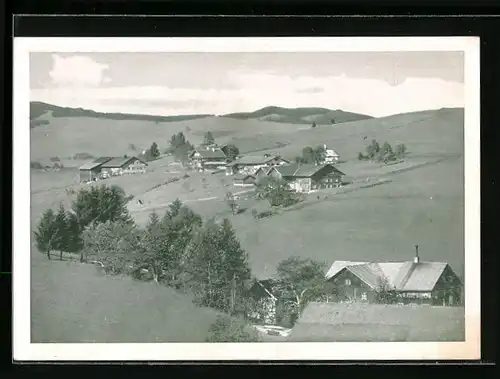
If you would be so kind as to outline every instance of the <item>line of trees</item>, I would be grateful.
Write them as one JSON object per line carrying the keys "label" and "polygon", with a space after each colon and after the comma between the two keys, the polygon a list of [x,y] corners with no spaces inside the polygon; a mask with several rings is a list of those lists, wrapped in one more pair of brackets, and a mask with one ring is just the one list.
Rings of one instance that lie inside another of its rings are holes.
{"label": "line of trees", "polygon": [[302,155],[295,158],[296,163],[311,164],[320,164],[324,162],[326,158],[326,151],[323,145],[314,148],[309,146],[304,147],[302,151]]}
{"label": "line of trees", "polygon": [[387,163],[401,159],[405,157],[407,150],[406,144],[399,144],[393,149],[391,145],[386,140],[382,146],[378,143],[374,138],[371,143],[365,148],[365,155],[361,152],[358,153],[358,160],[370,160],[376,162],[382,162]]}
{"label": "line of trees", "polygon": [[174,158],[182,162],[183,164],[187,162],[190,151],[194,150],[194,146],[187,140],[183,132],[179,132],[179,133],[172,135],[169,141],[169,146],[166,150],[166,154],[173,154]]}

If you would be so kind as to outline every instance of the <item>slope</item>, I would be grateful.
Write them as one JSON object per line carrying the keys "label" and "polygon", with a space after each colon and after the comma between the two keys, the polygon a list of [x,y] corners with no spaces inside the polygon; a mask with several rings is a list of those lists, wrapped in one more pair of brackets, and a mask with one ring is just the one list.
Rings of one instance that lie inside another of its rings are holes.
{"label": "slope", "polygon": [[209,308],[197,308],[189,298],[168,288],[150,283],[135,281],[129,278],[98,276],[96,266],[65,262],[38,260],[32,270],[31,295],[31,342],[36,343],[44,342],[67,343],[96,342],[100,343],[181,342],[204,342],[210,326],[216,319],[217,313]]}
{"label": "slope", "polygon": [[312,107],[308,108],[303,107],[295,108],[286,108],[274,106],[269,106],[252,112],[247,112],[227,114],[222,116],[237,119],[257,119],[263,121],[269,121],[282,123],[301,124],[310,124],[314,122],[319,125],[326,125],[334,123],[340,123],[372,118],[371,116],[364,115],[338,110],[331,110],[324,108],[316,108]]}

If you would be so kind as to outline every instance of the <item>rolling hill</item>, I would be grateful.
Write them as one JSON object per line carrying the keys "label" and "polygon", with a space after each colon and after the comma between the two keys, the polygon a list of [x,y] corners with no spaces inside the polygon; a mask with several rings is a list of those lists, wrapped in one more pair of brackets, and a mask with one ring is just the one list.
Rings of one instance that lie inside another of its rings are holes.
{"label": "rolling hill", "polygon": [[93,111],[88,109],[78,108],[62,107],[41,102],[30,102],[30,126],[34,127],[47,124],[46,120],[39,117],[49,114],[55,118],[66,118],[79,117],[96,118],[112,120],[129,120],[142,121],[165,122],[189,120],[211,116],[206,114],[194,115],[162,116],[118,113],[106,113]]}
{"label": "rolling hill", "polygon": [[317,108],[313,107],[309,108],[285,108],[274,106],[270,106],[252,112],[234,113],[223,115],[222,117],[237,119],[257,119],[263,121],[268,121],[295,124],[311,124],[314,122],[318,125],[328,125],[373,118],[370,116],[343,111],[341,110],[331,110],[324,108]]}

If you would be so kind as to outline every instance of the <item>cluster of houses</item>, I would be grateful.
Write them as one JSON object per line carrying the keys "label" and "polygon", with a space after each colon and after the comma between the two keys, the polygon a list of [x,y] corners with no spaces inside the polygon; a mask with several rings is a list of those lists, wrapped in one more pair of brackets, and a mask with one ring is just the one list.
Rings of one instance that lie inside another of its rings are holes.
{"label": "cluster of houses", "polygon": [[325,145],[325,160],[320,164],[308,164],[292,163],[278,155],[269,154],[257,155],[247,155],[230,160],[225,150],[226,146],[218,147],[213,146],[196,149],[189,156],[193,167],[199,171],[210,170],[220,170],[233,177],[233,185],[238,186],[253,186],[261,177],[270,176],[283,179],[287,182],[292,190],[303,193],[308,193],[320,189],[338,187],[342,185],[342,178],[345,174],[338,169],[335,165],[339,158],[336,152]]}
{"label": "cluster of houses", "polygon": [[145,173],[148,165],[142,160],[133,156],[129,157],[125,156],[126,157],[101,157],[79,167],[79,177],[81,183],[85,183],[120,175],[129,174]]}
{"label": "cluster of houses", "polygon": [[[321,302],[368,304],[374,304],[378,302],[378,295],[381,290],[392,291],[397,297],[397,304],[412,304],[442,306],[457,306],[462,304],[463,298],[463,286],[461,281],[449,265],[444,262],[425,262],[420,260],[417,245],[414,260],[395,262],[371,262],[335,261],[325,275],[325,281],[330,284],[332,295],[313,300]],[[255,282],[250,291],[251,296],[258,301],[254,317],[267,324],[275,324],[277,308],[281,300],[276,289],[280,287],[279,282],[273,279],[263,279]]]}

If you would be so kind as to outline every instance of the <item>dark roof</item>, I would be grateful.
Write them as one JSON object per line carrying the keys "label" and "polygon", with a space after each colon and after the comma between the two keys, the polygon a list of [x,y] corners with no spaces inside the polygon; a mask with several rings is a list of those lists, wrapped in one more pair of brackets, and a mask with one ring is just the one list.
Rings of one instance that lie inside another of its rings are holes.
{"label": "dark roof", "polygon": [[233,180],[243,180],[249,178],[255,179],[255,176],[250,174],[243,174],[241,175],[237,175],[233,176]]}
{"label": "dark roof", "polygon": [[85,163],[79,167],[79,170],[91,170],[98,167],[102,165],[103,163],[94,161],[94,162]]}
{"label": "dark roof", "polygon": [[344,270],[348,270],[372,288],[376,288],[384,278],[388,283],[388,285],[399,291],[432,291],[434,287],[448,265],[447,263],[441,262],[422,262],[414,263],[413,261],[395,262],[360,262],[338,261],[333,263],[326,275],[326,279],[331,279]]}
{"label": "dark roof", "polygon": [[132,160],[138,160],[145,164],[147,164],[145,162],[138,158],[133,156],[129,157],[115,157],[101,165],[103,166],[101,167],[108,168],[118,168],[123,166]]}
{"label": "dark roof", "polygon": [[265,164],[272,161],[272,160],[279,159],[288,162],[288,161],[279,156],[275,155],[266,156],[264,155],[248,155],[240,158],[230,163],[228,166],[245,165],[256,165]]}
{"label": "dark roof", "polygon": [[194,151],[190,154],[192,155],[196,152],[200,154],[202,158],[208,159],[221,158],[227,158],[226,154],[220,149],[216,149],[213,151],[210,149],[199,149]]}
{"label": "dark roof", "polygon": [[317,165],[313,164],[302,164],[294,163],[292,164],[275,167],[276,170],[284,177],[311,177],[319,171],[326,167],[330,167],[334,169],[333,170],[341,175],[345,175],[344,173],[337,169],[334,165],[328,164]]}
{"label": "dark roof", "polygon": [[114,158],[112,157],[100,157],[96,159],[92,162],[99,163],[104,163],[109,161]]}

